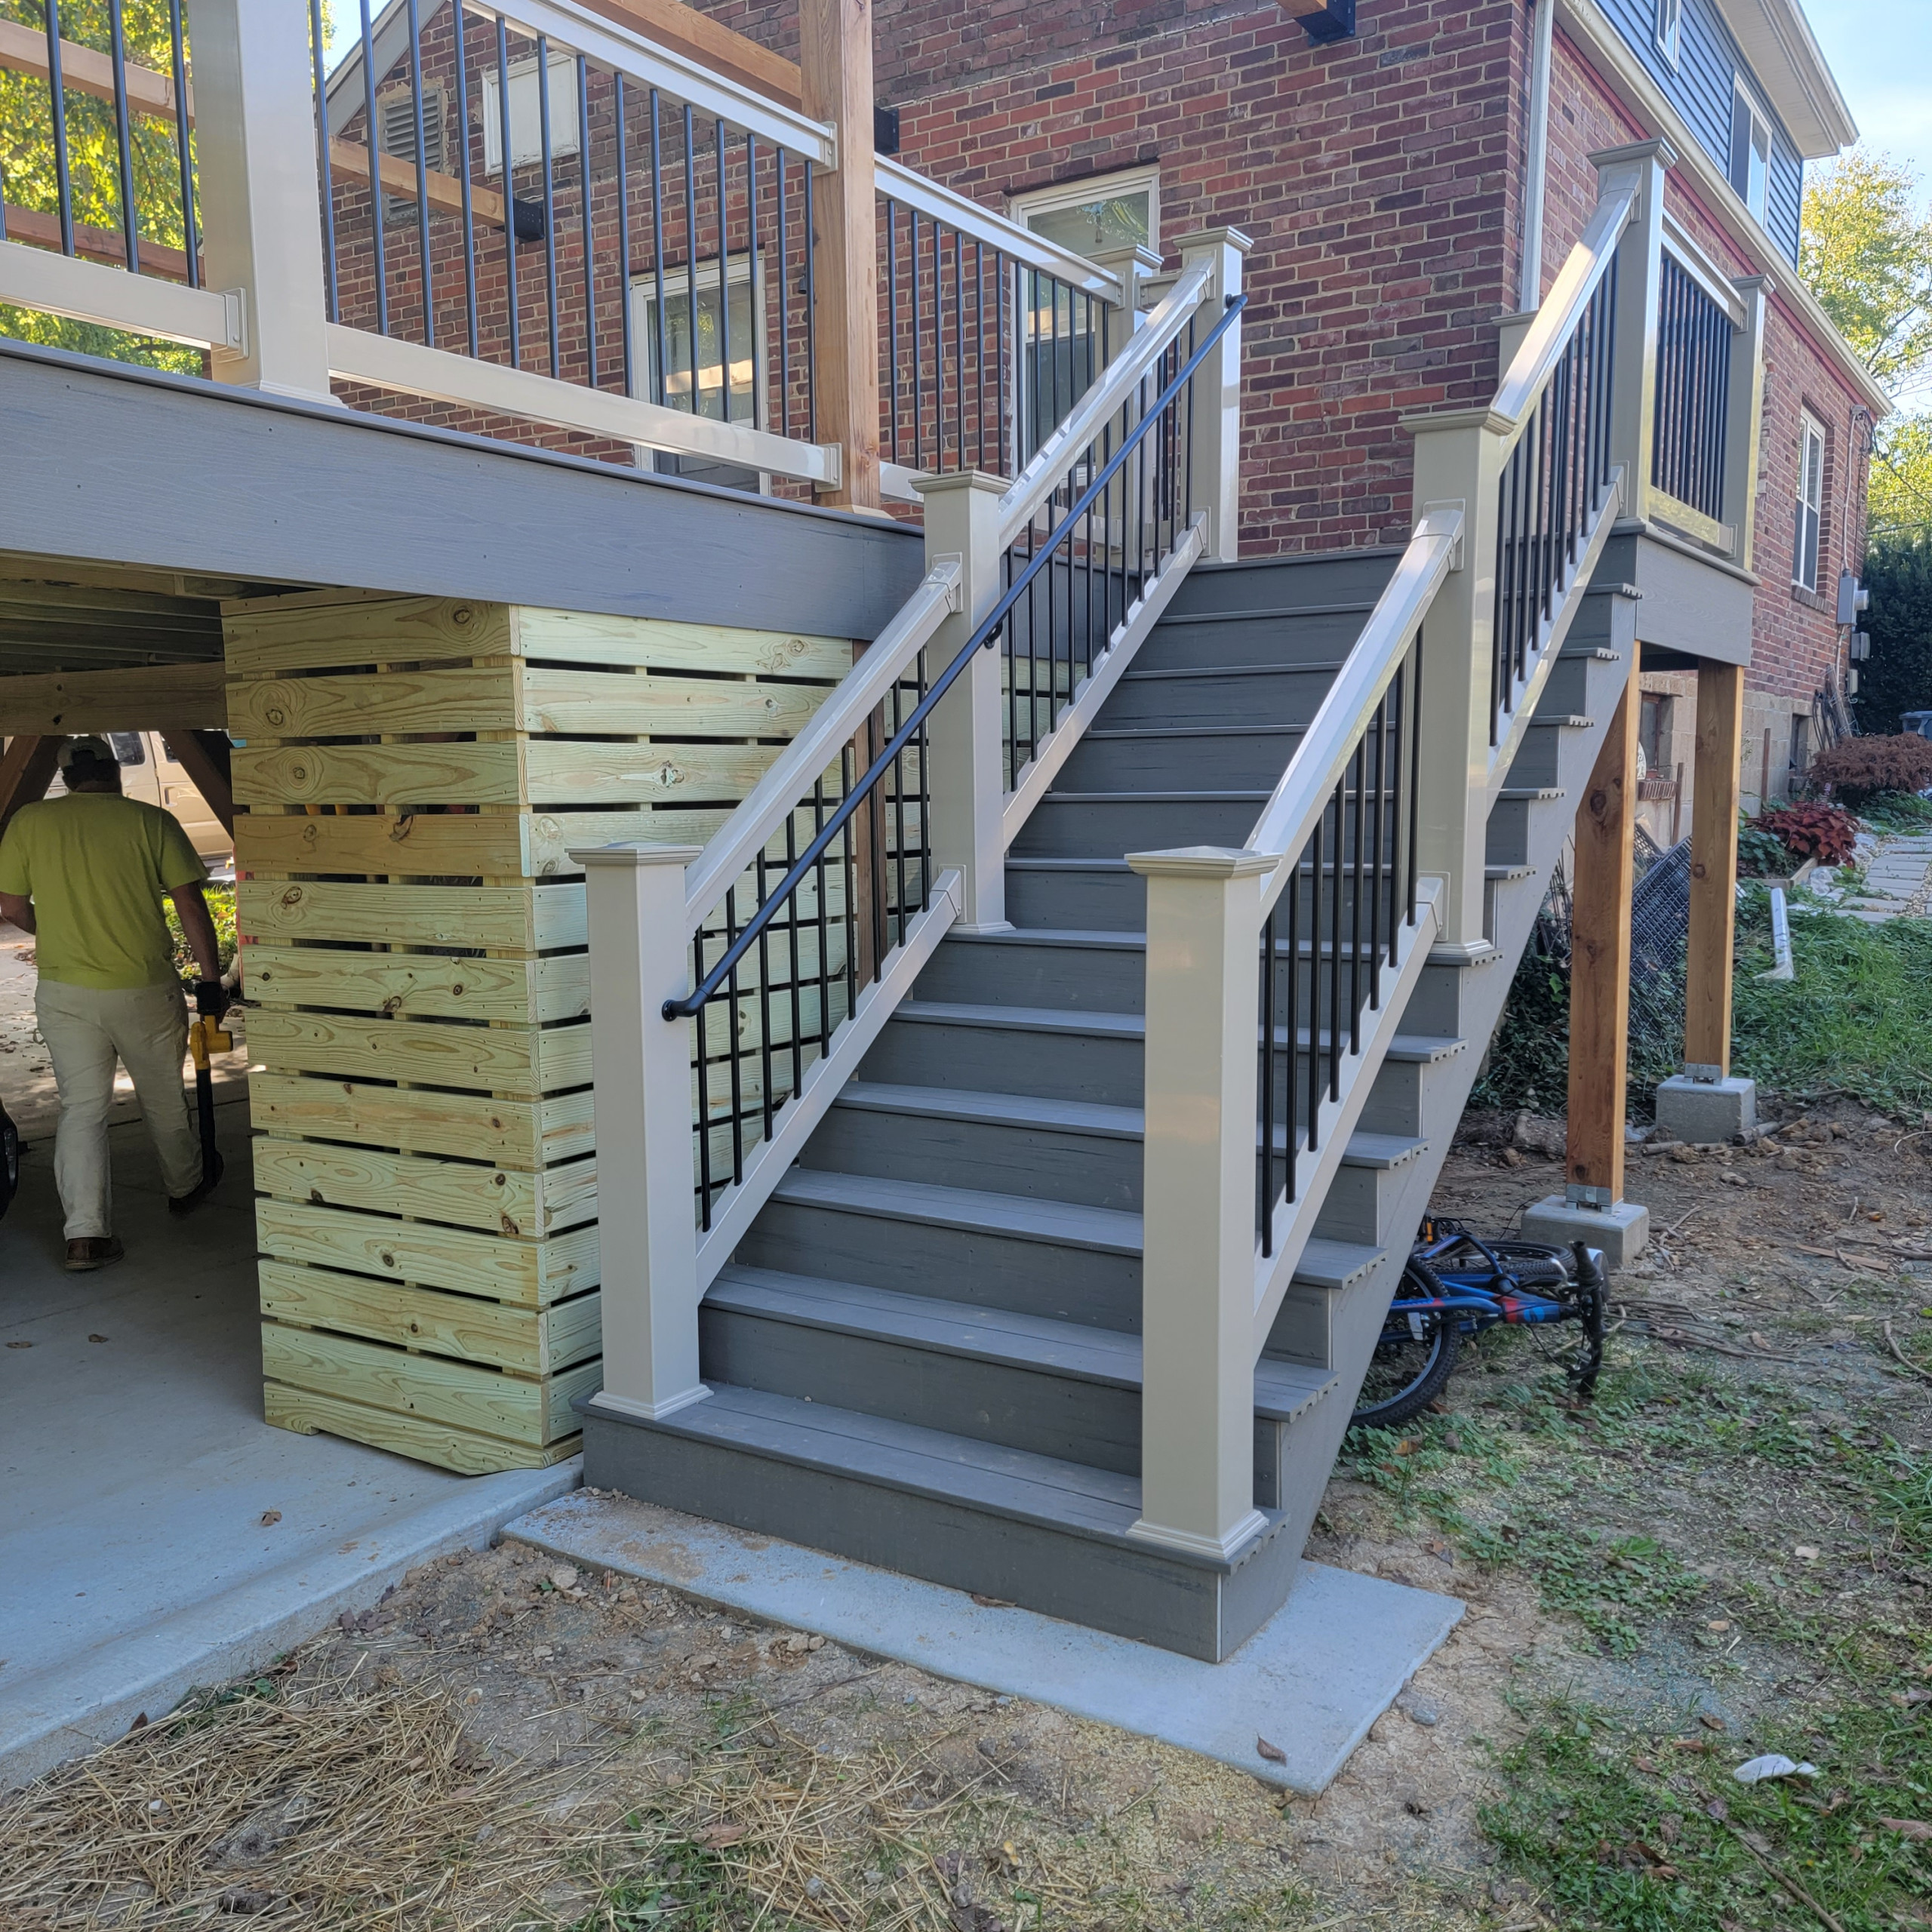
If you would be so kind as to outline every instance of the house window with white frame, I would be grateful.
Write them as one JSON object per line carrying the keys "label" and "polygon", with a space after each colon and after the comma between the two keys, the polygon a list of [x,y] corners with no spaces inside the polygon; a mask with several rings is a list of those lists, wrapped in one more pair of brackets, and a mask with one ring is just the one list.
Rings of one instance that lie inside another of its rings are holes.
{"label": "house window with white frame", "polygon": [[1815,593],[1818,587],[1821,540],[1826,444],[1825,429],[1807,413],[1801,414],[1798,443],[1792,579],[1794,585]]}
{"label": "house window with white frame", "polygon": [[[1099,348],[1100,307],[1034,272],[1021,271],[1019,294],[1022,343],[1016,466],[1027,460],[1093,380]],[[1145,168],[1043,188],[1013,197],[1011,213],[1018,224],[1080,255],[1088,257],[1140,244],[1160,251],[1158,168]]]}
{"label": "house window with white frame", "polygon": [[1681,0],[1656,0],[1655,40],[1658,50],[1671,67],[1675,69],[1679,62],[1682,10]]}
{"label": "house window with white frame", "polygon": [[[534,57],[510,63],[508,68],[511,156],[513,168],[540,163],[543,158],[542,103],[537,91]],[[578,153],[580,146],[575,62],[569,55],[552,54],[547,65],[551,158]],[[495,66],[484,69],[481,115],[485,146],[485,173],[494,176],[502,171],[503,119],[500,75]]]}
{"label": "house window with white frame", "polygon": [[1773,140],[1770,117],[1740,80],[1734,84],[1730,172],[1730,183],[1761,225],[1766,220]]}
{"label": "house window with white frame", "polygon": [[[685,266],[663,270],[661,286],[655,271],[636,275],[630,285],[634,394],[688,414],[701,417],[748,428],[764,428],[767,414],[764,323],[765,264],[761,258],[755,280],[749,255],[729,260],[721,290],[717,259],[699,261],[694,292],[691,271]],[[749,468],[705,457],[663,456],[656,461],[659,469],[743,488],[764,488],[764,482]]]}

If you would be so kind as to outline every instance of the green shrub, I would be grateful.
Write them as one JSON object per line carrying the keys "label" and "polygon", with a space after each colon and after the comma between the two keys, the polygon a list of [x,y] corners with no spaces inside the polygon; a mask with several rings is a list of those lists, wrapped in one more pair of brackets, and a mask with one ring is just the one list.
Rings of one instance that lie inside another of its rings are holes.
{"label": "green shrub", "polygon": [[1760,813],[1752,823],[1755,829],[1778,839],[1788,853],[1800,860],[1814,859],[1835,866],[1849,859],[1855,849],[1857,827],[1850,814],[1839,806],[1810,801],[1799,801]]}
{"label": "green shrub", "polygon": [[[206,901],[214,925],[223,971],[232,963],[237,948],[234,888],[211,884],[205,890]],[[198,968],[189,947],[171,901],[165,908],[173,946],[174,964],[183,977],[191,980],[198,976]]]}
{"label": "green shrub", "polygon": [[1932,743],[1914,733],[1848,738],[1816,754],[1806,774],[1814,784],[1826,788],[1839,801],[1856,808],[1863,800],[1880,792],[1897,792],[1915,794],[1932,786]]}

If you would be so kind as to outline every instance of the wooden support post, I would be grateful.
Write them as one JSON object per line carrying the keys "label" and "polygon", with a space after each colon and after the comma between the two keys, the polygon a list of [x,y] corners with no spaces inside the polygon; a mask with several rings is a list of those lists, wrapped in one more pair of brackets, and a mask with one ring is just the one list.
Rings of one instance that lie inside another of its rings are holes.
{"label": "wooden support post", "polygon": [[204,731],[177,731],[162,734],[171,755],[182,765],[223,827],[232,837],[235,824],[231,776],[231,746],[225,733]]}
{"label": "wooden support post", "polygon": [[1255,851],[1198,848],[1128,855],[1128,863],[1146,879],[1147,918],[1141,1514],[1129,1534],[1169,1547],[1226,1558],[1264,1524],[1253,1505],[1253,1393],[1257,1239],[1254,1222],[1257,1063],[1255,1048],[1262,881],[1275,860]]}
{"label": "wooden support post", "polygon": [[873,78],[871,0],[800,0],[801,86],[804,112],[837,128],[838,165],[814,180],[816,395],[819,438],[840,445],[841,481],[823,498],[832,505],[875,512],[880,509],[877,214],[873,157]]}
{"label": "wooden support post", "polygon": [[20,808],[43,798],[54,774],[58,751],[63,740],[60,735],[35,735],[23,734],[13,737],[0,757],[0,833]]}
{"label": "wooden support post", "polygon": [[709,1394],[700,1380],[691,1108],[692,1021],[662,1017],[663,1000],[682,995],[688,983],[685,872],[702,848],[626,843],[571,851],[586,872],[603,1303],[604,1389],[595,1401],[620,1413],[657,1420]]}
{"label": "wooden support post", "polygon": [[1577,816],[1573,902],[1566,1192],[1570,1205],[1607,1211],[1623,1198],[1637,737],[1637,653],[1632,652],[1630,677],[1620,697]]}
{"label": "wooden support post", "polygon": [[1684,1073],[1694,1080],[1721,1082],[1729,1075],[1737,865],[1737,826],[1740,784],[1744,672],[1741,666],[1706,662],[1698,670],[1686,992]]}

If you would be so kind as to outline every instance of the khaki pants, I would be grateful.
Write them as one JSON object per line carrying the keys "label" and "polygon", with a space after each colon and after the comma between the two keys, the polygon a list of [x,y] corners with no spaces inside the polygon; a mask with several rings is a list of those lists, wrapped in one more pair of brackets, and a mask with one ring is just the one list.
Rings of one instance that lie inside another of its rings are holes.
{"label": "khaki pants", "polygon": [[117,1058],[128,1070],[159,1160],[164,1184],[170,1196],[185,1196],[203,1177],[200,1143],[192,1125],[182,1078],[188,1025],[185,997],[178,982],[133,989],[106,990],[42,980],[36,989],[35,1010],[39,1030],[50,1050],[61,1109],[57,1135],[55,1170],[67,1239],[106,1237],[112,1233],[112,1190],[107,1128]]}

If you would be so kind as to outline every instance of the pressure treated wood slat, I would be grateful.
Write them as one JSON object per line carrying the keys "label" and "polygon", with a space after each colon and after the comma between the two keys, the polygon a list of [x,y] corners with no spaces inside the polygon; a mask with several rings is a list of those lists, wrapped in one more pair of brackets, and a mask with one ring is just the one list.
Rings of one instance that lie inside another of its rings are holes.
{"label": "pressure treated wood slat", "polygon": [[526,1097],[587,1085],[591,1078],[590,1028],[587,1020],[549,1030],[264,1010],[250,1017],[248,1041],[251,1054],[269,1070],[338,1075],[352,1078],[389,1078],[430,1087],[476,1088]]}
{"label": "pressure treated wood slat", "polygon": [[[582,812],[363,814],[346,816],[285,813],[259,808],[237,820],[238,863],[257,875],[321,873],[494,878],[581,875],[568,855],[571,848],[635,840],[672,844],[704,844],[729,817],[729,806],[717,805]],[[795,814],[795,851],[803,851],[817,826],[808,808]],[[782,832],[766,849],[774,862],[782,860],[785,849]]]}
{"label": "pressure treated wood slat", "polygon": [[597,1231],[594,1225],[544,1239],[514,1238],[270,1198],[257,1201],[258,1239],[263,1251],[281,1260],[391,1278],[535,1309],[599,1286]]}
{"label": "pressure treated wood slat", "polygon": [[560,1166],[531,1172],[469,1161],[281,1139],[263,1134],[252,1143],[256,1187],[280,1198],[325,1206],[376,1211],[512,1236],[554,1234],[594,1221],[597,1211],[595,1156],[582,1157]]}
{"label": "pressure treated wood slat", "polygon": [[810,720],[829,686],[528,666],[508,660],[469,669],[396,672],[380,675],[334,675],[236,682],[228,700],[231,728],[253,740],[342,737],[374,733],[401,735],[439,731],[503,731],[661,737],[713,736],[788,739]]}
{"label": "pressure treated wood slat", "polygon": [[326,1433],[368,1444],[464,1475],[551,1466],[578,1452],[582,1440],[579,1432],[540,1445],[523,1445],[417,1417],[380,1409],[365,1403],[269,1381],[263,1387],[264,1418],[270,1425],[306,1434]]}
{"label": "pressure treated wood slat", "polygon": [[0,678],[0,735],[94,733],[109,731],[219,729],[227,723],[226,687],[223,666],[217,661]]}
{"label": "pressure treated wood slat", "polygon": [[850,672],[853,645],[848,639],[429,598],[346,598],[337,591],[230,602],[222,607],[230,673],[247,678],[384,663],[421,663],[509,655],[580,664],[784,675],[837,680]]}
{"label": "pressure treated wood slat", "polygon": [[346,1337],[287,1327],[271,1321],[262,1325],[264,1374],[271,1380],[535,1447],[575,1432],[570,1401],[600,1386],[601,1360],[592,1360],[540,1382],[434,1356],[413,1354]]}
{"label": "pressure treated wood slat", "polygon": [[237,887],[237,929],[253,939],[283,938],[537,952],[583,946],[589,942],[584,885],[572,881],[472,888],[360,884],[334,881],[282,882],[245,880]]}
{"label": "pressure treated wood slat", "polygon": [[734,801],[750,790],[779,753],[780,747],[720,743],[639,744],[572,740],[513,738],[507,740],[381,745],[248,746],[235,750],[235,782],[237,801],[249,806],[290,803],[326,804],[638,805],[688,798],[700,801]]}
{"label": "pressure treated wood slat", "polygon": [[250,1076],[251,1116],[256,1127],[285,1136],[310,1137],[397,1151],[466,1157],[527,1170],[540,1168],[594,1150],[592,1097],[586,1092],[538,1101],[512,1100],[264,1072]]}
{"label": "pressure treated wood slat", "polygon": [[601,1294],[593,1292],[540,1309],[386,1281],[371,1281],[321,1268],[267,1260],[260,1266],[261,1313],[281,1323],[345,1334],[531,1375],[550,1374],[598,1353],[601,1345]]}
{"label": "pressure treated wood slat", "polygon": [[427,1017],[454,1017],[531,1024],[584,1017],[590,1008],[588,957],[583,952],[554,954],[541,958],[499,959],[423,952],[379,952],[251,942],[242,947],[244,986],[248,999],[266,1008],[307,1006]]}

